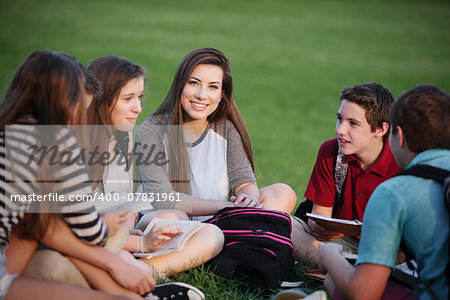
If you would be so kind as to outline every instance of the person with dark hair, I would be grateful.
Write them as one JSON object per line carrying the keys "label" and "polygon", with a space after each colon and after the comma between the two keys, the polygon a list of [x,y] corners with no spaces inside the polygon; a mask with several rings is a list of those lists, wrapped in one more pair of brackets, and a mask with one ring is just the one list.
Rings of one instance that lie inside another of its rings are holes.
{"label": "person with dark hair", "polygon": [[[168,163],[162,164],[140,164],[138,168],[142,181],[143,191],[149,195],[159,196],[172,195],[180,201],[155,201],[153,204],[156,209],[173,208],[184,211],[191,217],[206,216],[216,213],[219,209],[229,206],[261,207],[290,213],[296,204],[296,193],[286,184],[275,184],[261,189],[257,186],[254,171],[253,153],[248,133],[242,117],[234,101],[232,77],[229,60],[221,51],[211,48],[201,48],[189,52],[182,60],[177,69],[170,90],[161,105],[149,116],[144,120],[137,133],[138,150],[144,158],[149,155],[153,145],[155,153],[164,153]],[[231,198],[229,194],[231,186]]]}
{"label": "person with dark hair", "polygon": [[[61,283],[45,281],[22,277],[22,272],[38,245],[36,240],[46,241],[55,227],[62,226],[67,229],[66,234],[76,236],[80,244],[102,245],[107,241],[108,227],[89,202],[83,202],[45,203],[46,196],[58,193],[66,200],[72,195],[88,195],[92,192],[85,168],[75,163],[61,164],[54,164],[47,158],[39,159],[29,153],[34,146],[59,146],[57,152],[53,152],[56,159],[69,152],[78,157],[80,152],[76,140],[67,128],[56,125],[82,124],[86,121],[85,109],[89,104],[84,85],[86,79],[83,72],[76,63],[74,58],[62,53],[50,51],[35,51],[21,64],[8,88],[0,105],[0,245],[0,299],[34,299],[38,298],[53,299],[125,299]],[[44,201],[12,201],[18,197],[44,197]],[[109,266],[107,254],[98,260]],[[120,276],[115,276],[116,280],[123,283]],[[147,278],[139,278],[149,285]],[[122,271],[126,269],[114,268]]]}
{"label": "person with dark hair", "polygon": [[[365,212],[356,268],[350,265],[340,254],[340,248],[336,245],[321,243],[319,253],[319,263],[328,273],[328,287],[336,286],[335,298],[358,299],[362,297],[373,299],[412,299],[413,291],[387,280],[395,267],[397,253],[401,244],[412,254],[416,261],[419,278],[416,294],[420,299],[448,299],[448,283],[445,272],[448,261],[449,214],[444,201],[444,184],[433,180],[406,174],[389,179],[378,186],[371,197]],[[409,170],[421,165],[433,166],[450,171],[450,98],[448,93],[433,84],[421,84],[401,94],[393,104],[390,115],[391,131],[389,138],[393,154],[399,166]]]}
{"label": "person with dark hair", "polygon": [[[115,161],[108,160],[103,163],[88,165],[90,178],[99,183],[101,192],[109,193],[118,191],[125,194],[133,192],[133,173],[132,162],[128,154],[131,152],[133,144],[131,132],[135,125],[137,117],[142,110],[141,104],[146,76],[146,70],[141,66],[134,63],[126,58],[114,55],[108,55],[96,59],[89,65],[88,70],[93,73],[100,82],[102,87],[102,93],[94,98],[88,110],[88,125],[97,125],[92,127],[97,134],[93,139],[97,142],[93,145],[99,148],[99,153],[108,152],[115,156]],[[124,161],[119,163],[121,157]],[[122,155],[114,155],[118,153]]]}
{"label": "person with dark hair", "polygon": [[[394,98],[388,89],[377,83],[365,83],[343,88],[341,93],[337,115],[336,138],[323,143],[319,149],[317,159],[305,193],[305,198],[312,202],[312,213],[345,220],[356,220],[363,221],[364,210],[373,191],[380,183],[389,178],[401,170],[397,165],[391,152],[387,138],[389,134],[389,112]],[[309,219],[307,223],[299,218],[294,218],[292,238],[296,250],[295,255],[296,259],[300,260],[307,256],[312,262],[316,262],[319,241],[332,241],[342,244],[347,252],[358,248],[358,238],[346,236],[342,233],[329,230]],[[340,186],[335,182],[340,179]],[[337,186],[342,187],[339,191]]]}

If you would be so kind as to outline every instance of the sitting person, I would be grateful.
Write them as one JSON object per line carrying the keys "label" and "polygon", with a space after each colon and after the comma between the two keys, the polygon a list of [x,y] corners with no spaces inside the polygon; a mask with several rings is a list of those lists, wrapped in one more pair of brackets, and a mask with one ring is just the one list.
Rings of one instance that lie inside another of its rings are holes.
{"label": "sitting person", "polygon": [[[151,150],[167,158],[157,163],[139,164],[138,168],[145,194],[156,197],[171,196],[178,201],[155,201],[153,205],[155,209],[175,209],[183,211],[195,220],[203,220],[225,207],[232,206],[261,207],[290,213],[296,204],[296,193],[286,184],[275,184],[261,189],[257,186],[254,171],[253,155],[248,133],[241,115],[234,101],[232,79],[229,60],[221,51],[210,48],[200,48],[190,52],[183,58],[178,67],[171,87],[165,99],[157,109],[144,120],[137,133],[137,150],[141,157],[152,156]],[[144,216],[137,226],[144,228],[150,219]],[[231,198],[228,192],[231,187]]]}
{"label": "sitting person", "polygon": [[[391,105],[394,99],[391,93],[379,83],[366,83],[344,88],[341,93],[339,106],[337,114],[336,138],[325,142],[320,147],[315,165],[308,185],[305,194],[306,199],[312,200],[312,213],[340,219],[363,221],[364,210],[373,191],[380,183],[402,170],[397,165],[392,155],[387,138],[389,134],[389,114]],[[292,239],[294,246],[295,259],[300,260],[306,257],[315,264],[319,241],[334,241],[342,244],[347,252],[358,248],[358,239],[346,236],[339,232],[330,231],[311,220],[305,222],[298,218],[293,222]],[[341,190],[338,190],[336,180],[340,181]]]}
{"label": "sitting person", "polygon": [[[75,139],[68,130],[54,125],[77,124],[85,115],[85,107],[90,104],[83,85],[84,75],[75,62],[64,54],[50,51],[35,51],[24,60],[10,84],[0,105],[0,210],[1,223],[0,238],[1,243],[0,252],[0,276],[1,282],[0,299],[130,299],[125,297],[117,297],[67,284],[22,277],[22,272],[38,245],[35,240],[44,238],[54,225],[63,224],[70,235],[76,236],[80,243],[87,247],[103,249],[94,245],[102,245],[107,241],[108,227],[89,202],[67,202],[63,205],[38,201],[14,202],[11,197],[19,196],[24,197],[43,196],[57,193],[65,199],[72,195],[89,195],[91,190],[85,168],[76,164],[65,166],[50,164],[48,156],[40,160],[30,154],[32,146],[58,145],[60,151],[54,156],[58,159],[62,152],[69,151],[76,155],[80,153]],[[126,265],[112,265],[113,261],[107,252],[96,260],[109,268],[110,275],[121,284],[137,291],[148,292],[154,287],[155,282],[151,276]],[[137,272],[127,279],[121,272]],[[60,220],[54,211],[60,211],[64,222]],[[43,128],[42,125],[53,125]]]}
{"label": "sitting person", "polygon": [[[335,299],[360,299],[411,299],[414,292],[387,280],[396,264],[396,256],[402,241],[415,258],[420,279],[416,292],[420,299],[448,299],[448,278],[446,278],[445,269],[448,263],[449,213],[444,202],[443,185],[436,181],[414,176],[403,175],[387,180],[378,186],[371,197],[365,212],[358,257],[354,268],[341,256],[339,247],[330,243],[322,243],[318,253],[320,266],[328,272],[326,283],[331,295],[336,285]],[[443,90],[431,84],[423,84],[406,91],[394,102],[390,116],[391,124],[390,145],[395,158],[399,166],[407,169],[420,164],[430,165],[450,171],[450,95]]]}

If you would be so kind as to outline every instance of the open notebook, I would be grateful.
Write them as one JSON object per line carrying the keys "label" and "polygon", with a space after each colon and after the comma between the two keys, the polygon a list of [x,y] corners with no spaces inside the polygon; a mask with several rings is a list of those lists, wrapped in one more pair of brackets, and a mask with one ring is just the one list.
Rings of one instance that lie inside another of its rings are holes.
{"label": "open notebook", "polygon": [[151,231],[152,227],[156,224],[165,224],[174,226],[182,230],[183,232],[162,244],[159,249],[152,252],[144,253],[138,252],[132,253],[136,257],[141,257],[150,258],[156,256],[163,255],[174,251],[178,251],[182,250],[185,244],[193,234],[194,235],[204,224],[197,221],[177,220],[173,220],[157,218],[153,218],[144,231],[144,235]]}

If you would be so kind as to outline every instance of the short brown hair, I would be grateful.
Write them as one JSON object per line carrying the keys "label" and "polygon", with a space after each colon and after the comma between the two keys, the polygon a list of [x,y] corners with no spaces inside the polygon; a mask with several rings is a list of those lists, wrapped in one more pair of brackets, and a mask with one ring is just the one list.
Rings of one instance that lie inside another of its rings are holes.
{"label": "short brown hair", "polygon": [[390,118],[393,134],[397,133],[397,126],[401,127],[403,132],[409,149],[416,154],[431,149],[450,149],[450,97],[448,93],[442,89],[432,84],[421,84],[410,89],[401,94],[394,103],[391,111]]}
{"label": "short brown hair", "polygon": [[[352,86],[343,88],[340,95],[340,102],[346,100],[354,103],[362,107],[366,111],[365,114],[367,121],[373,133],[378,128],[382,128],[384,122],[389,123],[389,115],[391,106],[394,100],[394,98],[390,91],[379,83],[372,82],[370,83],[359,84]],[[382,137],[385,138],[389,135],[389,131]]]}

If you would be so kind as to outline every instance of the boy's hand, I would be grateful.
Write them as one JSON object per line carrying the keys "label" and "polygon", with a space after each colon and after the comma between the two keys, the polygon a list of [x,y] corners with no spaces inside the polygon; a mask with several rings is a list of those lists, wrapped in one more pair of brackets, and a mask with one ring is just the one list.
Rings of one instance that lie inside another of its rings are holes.
{"label": "boy's hand", "polygon": [[331,241],[344,236],[344,234],[339,232],[328,230],[324,227],[318,224],[312,220],[308,220],[308,224],[311,229],[313,233],[313,236],[319,241],[325,241],[323,242]]}
{"label": "boy's hand", "polygon": [[118,232],[119,228],[122,223],[126,222],[127,218],[128,211],[124,210],[120,211],[118,211],[106,213],[101,216],[107,225],[109,230],[109,236],[112,236]]}
{"label": "boy's hand", "polygon": [[155,224],[149,233],[143,236],[143,252],[149,252],[154,251],[163,246],[163,244],[184,231],[176,227],[170,225],[162,224]]}
{"label": "boy's hand", "polygon": [[325,243],[321,242],[320,244],[319,242],[319,250],[317,254],[317,259],[319,268],[322,272],[326,272],[326,269],[323,263],[324,263],[324,257],[332,257],[341,256],[342,247],[343,246],[336,243]]}
{"label": "boy's hand", "polygon": [[230,200],[234,203],[234,206],[241,207],[246,207],[263,208],[263,206],[259,201],[256,196],[251,195],[243,193],[242,193],[237,196],[231,196]]}

